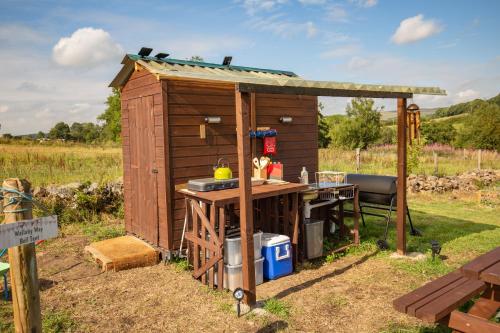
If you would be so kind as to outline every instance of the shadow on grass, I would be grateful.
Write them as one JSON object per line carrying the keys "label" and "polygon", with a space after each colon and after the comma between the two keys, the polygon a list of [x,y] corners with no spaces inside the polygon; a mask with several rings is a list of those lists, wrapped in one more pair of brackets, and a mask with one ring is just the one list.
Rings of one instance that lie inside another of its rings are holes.
{"label": "shadow on grass", "polygon": [[[407,250],[411,252],[415,251],[424,253],[430,250],[430,240],[436,240],[442,245],[459,238],[485,231],[498,229],[497,225],[483,223],[479,223],[467,220],[438,215],[429,214],[429,213],[417,210],[411,210],[411,215],[414,226],[422,232],[422,236],[418,237],[409,235],[409,225],[407,221]],[[383,237],[386,221],[381,217],[365,216],[366,227],[360,226],[360,237],[362,242],[374,242]],[[396,247],[396,229],[395,222],[396,214],[393,214],[393,218],[390,225],[387,240],[390,246],[389,251],[395,251]],[[442,254],[446,257],[446,252]]]}
{"label": "shadow on grass", "polygon": [[265,326],[256,331],[256,333],[272,333],[281,331],[287,328],[288,327],[288,323],[284,321],[280,320],[279,320],[268,324]]}
{"label": "shadow on grass", "polygon": [[346,266],[329,273],[310,280],[298,285],[293,286],[278,293],[274,298],[279,299],[283,298],[293,293],[298,292],[302,290],[310,287],[317,283],[321,282],[326,279],[336,276],[340,275],[346,272],[350,269],[365,262],[370,258],[376,255],[379,251],[376,251],[365,255],[354,262]]}

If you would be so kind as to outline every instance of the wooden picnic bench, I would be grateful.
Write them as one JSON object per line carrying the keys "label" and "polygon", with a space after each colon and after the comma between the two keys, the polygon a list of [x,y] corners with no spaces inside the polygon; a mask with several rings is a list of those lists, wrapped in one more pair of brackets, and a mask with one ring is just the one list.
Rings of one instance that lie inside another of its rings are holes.
{"label": "wooden picnic bench", "polygon": [[[500,308],[500,246],[493,250],[476,258],[459,269],[435,280],[393,301],[393,305],[396,310],[418,318],[426,322],[443,324],[458,332],[488,333],[493,332],[500,333],[500,325],[490,320]],[[467,313],[456,310],[461,306],[477,296],[479,296]]]}

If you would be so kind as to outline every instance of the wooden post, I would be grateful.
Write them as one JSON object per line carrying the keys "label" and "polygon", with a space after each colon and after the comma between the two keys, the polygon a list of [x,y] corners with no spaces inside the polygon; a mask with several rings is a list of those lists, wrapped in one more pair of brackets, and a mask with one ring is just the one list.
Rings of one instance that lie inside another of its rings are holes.
{"label": "wooden post", "polygon": [[[251,98],[250,107],[250,124],[252,131],[256,131],[257,127],[256,114],[256,94],[254,93],[250,93],[250,100]],[[254,138],[251,142],[251,148],[252,158],[257,156],[257,138]]]}
{"label": "wooden post", "polygon": [[397,103],[397,135],[398,139],[397,146],[397,154],[398,158],[397,169],[397,252],[404,255],[406,252],[406,186],[407,162],[406,160],[407,150],[407,101],[405,98],[398,98]]}
{"label": "wooden post", "polygon": [[360,169],[360,148],[356,148],[355,152],[356,156],[356,172],[359,173]]}
{"label": "wooden post", "polygon": [[[33,243],[10,248],[8,249],[9,257],[11,283],[15,331],[35,333],[42,332],[39,286],[35,248],[35,244]],[[22,200],[18,194],[4,191],[4,203],[5,223],[11,223],[22,220],[32,219],[32,204],[30,201]],[[27,181],[14,178],[4,180],[2,187],[12,189],[24,193],[29,194],[31,184]],[[15,200],[15,204],[7,204],[13,200]]]}
{"label": "wooden post", "polygon": [[256,290],[254,252],[253,233],[253,216],[251,178],[251,153],[249,133],[250,119],[249,121],[250,107],[250,97],[249,93],[241,92],[236,88],[235,94],[236,110],[237,138],[238,165],[239,179],[240,203],[240,221],[242,262],[243,288],[245,292],[244,302],[250,306],[256,304]]}
{"label": "wooden post", "polygon": [[438,173],[438,156],[436,152],[434,151],[433,150],[434,166],[434,175],[436,176]]}
{"label": "wooden post", "polygon": [[481,163],[482,161],[481,162],[482,157],[481,154],[482,156],[482,151],[480,148],[478,151],[478,170],[481,170]]}

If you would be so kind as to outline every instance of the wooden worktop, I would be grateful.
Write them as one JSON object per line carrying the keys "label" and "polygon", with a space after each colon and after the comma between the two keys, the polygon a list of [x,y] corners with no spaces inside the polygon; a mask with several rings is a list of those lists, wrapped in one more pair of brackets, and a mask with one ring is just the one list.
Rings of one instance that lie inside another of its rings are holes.
{"label": "wooden worktop", "polygon": [[[239,187],[238,188],[230,189],[206,192],[200,192],[184,189],[178,190],[178,192],[186,196],[219,206],[235,203],[239,203],[240,191]],[[254,200],[286,194],[303,191],[309,188],[308,184],[289,183],[285,184],[267,184],[252,186],[252,199]]]}

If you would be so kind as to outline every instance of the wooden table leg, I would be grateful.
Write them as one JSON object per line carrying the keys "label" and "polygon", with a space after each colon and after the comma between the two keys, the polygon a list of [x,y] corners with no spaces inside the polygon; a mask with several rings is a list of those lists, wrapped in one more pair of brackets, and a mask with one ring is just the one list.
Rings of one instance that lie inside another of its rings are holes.
{"label": "wooden table leg", "polygon": [[[193,242],[193,249],[194,247],[193,254],[193,267],[195,273],[199,268],[200,266],[200,248],[198,242],[194,241]],[[195,212],[192,217],[193,217],[193,240],[194,240],[199,237],[199,221],[198,214]]]}
{"label": "wooden table leg", "polygon": [[[210,206],[210,224],[213,230],[215,230],[216,226],[216,222],[218,219],[218,212],[215,205],[213,204],[211,205]],[[209,272],[208,279],[209,287],[213,289],[214,287],[215,273],[214,275],[215,267],[210,267]],[[217,253],[213,251],[209,250],[208,249],[209,257],[210,258],[212,258],[217,255]],[[214,239],[209,241],[214,242]]]}
{"label": "wooden table leg", "polygon": [[283,195],[283,234],[288,235],[289,235],[290,219],[289,195],[285,194],[286,195]]}
{"label": "wooden table leg", "polygon": [[[224,244],[225,234],[225,226],[226,220],[225,209],[226,208],[223,207],[219,208],[219,239],[221,244]],[[224,251],[224,247],[222,247],[221,250],[221,254],[222,258],[218,263],[217,283],[218,287],[219,290],[223,290],[224,274]]]}
{"label": "wooden table leg", "polygon": [[[201,259],[201,266],[204,266],[206,262],[207,250],[204,246],[202,246]],[[206,229],[203,223],[201,223],[201,239],[203,240],[207,240],[206,237]],[[207,213],[208,209],[206,203],[202,203],[201,206],[203,214],[206,216],[208,215]],[[201,280],[203,284],[207,283],[206,279],[206,275],[205,273],[201,275]]]}
{"label": "wooden table leg", "polygon": [[354,218],[353,216],[354,222],[354,226],[353,230],[354,238],[354,243],[355,245],[359,245],[360,241],[359,236],[359,219],[360,215],[359,208],[359,187],[356,185],[354,188],[354,195],[353,206]]}
{"label": "wooden table leg", "polygon": [[297,193],[292,193],[292,205],[291,216],[293,228],[292,239],[291,239],[293,250],[293,263],[294,269],[296,268],[298,256],[298,243],[299,225],[299,221],[298,204],[299,194]]}

